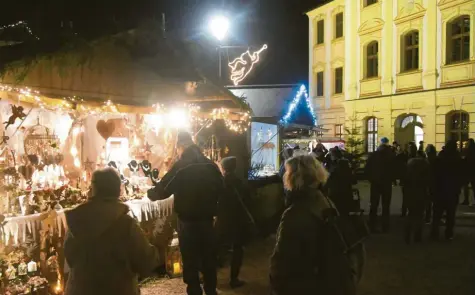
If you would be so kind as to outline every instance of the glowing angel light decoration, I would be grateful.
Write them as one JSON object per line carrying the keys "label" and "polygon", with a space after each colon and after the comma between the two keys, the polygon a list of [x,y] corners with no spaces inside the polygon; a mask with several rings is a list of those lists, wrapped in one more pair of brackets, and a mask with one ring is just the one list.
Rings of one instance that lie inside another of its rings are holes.
{"label": "glowing angel light decoration", "polygon": [[264,44],[261,49],[252,53],[248,50],[239,57],[232,61],[228,65],[231,69],[231,76],[230,78],[233,82],[236,87],[240,82],[244,80],[248,74],[252,71],[254,64],[259,63],[261,53],[268,48],[267,44]]}

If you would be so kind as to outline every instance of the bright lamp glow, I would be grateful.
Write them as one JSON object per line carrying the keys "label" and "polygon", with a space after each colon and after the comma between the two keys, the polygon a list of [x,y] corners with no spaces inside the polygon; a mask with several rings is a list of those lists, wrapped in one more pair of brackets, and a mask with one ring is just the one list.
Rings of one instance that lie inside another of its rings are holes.
{"label": "bright lamp glow", "polygon": [[218,39],[220,41],[227,37],[226,36],[229,30],[230,24],[228,18],[227,18],[223,16],[216,16],[211,19],[209,26],[210,26],[210,30],[214,37]]}
{"label": "bright lamp glow", "polygon": [[184,128],[182,129],[186,129],[189,127],[190,123],[190,119],[188,113],[183,109],[174,109],[168,114],[167,119],[168,123],[173,127],[179,129]]}

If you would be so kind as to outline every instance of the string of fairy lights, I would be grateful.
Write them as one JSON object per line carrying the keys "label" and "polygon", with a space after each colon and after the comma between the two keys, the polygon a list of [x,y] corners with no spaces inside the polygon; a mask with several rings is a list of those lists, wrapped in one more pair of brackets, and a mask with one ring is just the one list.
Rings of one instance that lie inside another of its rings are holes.
{"label": "string of fairy lights", "polygon": [[[41,95],[39,91],[31,89],[27,87],[16,87],[0,84],[0,91],[12,93],[16,93],[20,101],[29,102],[35,104],[42,109],[66,113],[76,113],[77,117],[93,115],[101,116],[108,115],[125,115],[128,113],[139,113],[153,115],[162,115],[168,112],[173,112],[175,109],[167,109],[163,104],[155,104],[151,107],[133,107],[124,105],[116,104],[109,100],[102,102],[86,102],[83,98],[76,96],[70,96],[59,99],[55,98],[48,98]],[[212,109],[208,115],[202,113],[199,106],[191,104],[184,104],[179,108],[186,111],[171,114],[169,122],[175,119],[187,120],[191,124],[197,124],[198,127],[203,127],[206,123],[209,127],[217,120],[223,120],[227,128],[232,131],[238,133],[245,133],[250,125],[251,117],[250,112],[246,111],[237,113],[225,108],[218,108]],[[185,116],[180,114],[185,112]]]}
{"label": "string of fairy lights", "polygon": [[22,27],[25,28],[28,33],[35,38],[35,39],[40,40],[40,38],[34,34],[30,27],[28,25],[25,21],[19,21],[15,23],[2,26],[0,26],[0,30],[4,30],[5,29]]}
{"label": "string of fairy lights", "polygon": [[291,119],[293,114],[295,111],[302,97],[304,98],[307,106],[312,116],[313,125],[317,127],[317,118],[314,111],[311,100],[310,99],[306,88],[305,85],[301,85],[300,89],[299,90],[293,99],[289,106],[286,114],[281,118],[280,123],[284,125],[287,125]]}

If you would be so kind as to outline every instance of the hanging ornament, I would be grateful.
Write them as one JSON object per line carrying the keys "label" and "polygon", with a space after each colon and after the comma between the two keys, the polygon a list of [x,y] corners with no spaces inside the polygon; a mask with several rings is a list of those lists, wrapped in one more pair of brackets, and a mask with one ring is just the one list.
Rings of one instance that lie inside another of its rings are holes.
{"label": "hanging ornament", "polygon": [[6,142],[11,138],[4,133],[6,132],[3,132],[2,143],[4,144],[8,143]]}
{"label": "hanging ornament", "polygon": [[11,125],[15,124],[16,119],[18,118],[22,120],[28,116],[23,112],[24,110],[25,109],[21,106],[19,106],[11,105],[12,109],[12,114],[7,121],[4,122],[5,126],[5,130]]}
{"label": "hanging ornament", "polygon": [[150,145],[147,141],[144,147],[145,147],[145,153],[151,153],[151,149],[153,146],[154,145]]}

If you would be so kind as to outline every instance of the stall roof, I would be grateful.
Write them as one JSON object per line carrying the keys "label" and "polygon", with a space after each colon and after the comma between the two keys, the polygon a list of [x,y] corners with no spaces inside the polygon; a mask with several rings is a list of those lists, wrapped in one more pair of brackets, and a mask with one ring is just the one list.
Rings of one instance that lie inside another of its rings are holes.
{"label": "stall roof", "polygon": [[231,86],[227,88],[236,96],[244,99],[249,105],[253,112],[254,117],[267,118],[276,118],[277,122],[285,113],[289,104],[293,99],[293,95],[301,85],[293,84],[289,84],[287,85],[266,85],[244,86]]}
{"label": "stall roof", "polygon": [[224,87],[202,74],[191,59],[188,51],[197,49],[181,41],[162,37],[161,31],[137,29],[90,41],[76,40],[72,43],[55,46],[48,44],[35,43],[36,47],[42,49],[32,53],[30,42],[0,47],[0,65],[2,72],[1,83],[6,86],[31,88],[50,98],[79,97],[85,101],[101,102],[110,100],[117,104],[137,106],[150,106],[157,103],[175,103],[180,102],[197,104],[204,109],[221,108],[249,110],[249,106]]}

